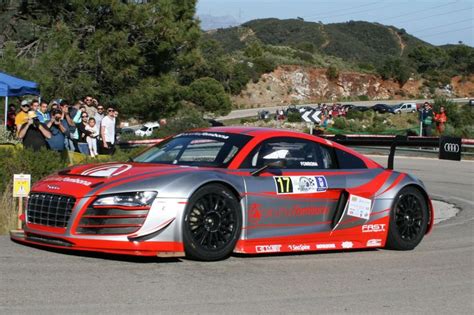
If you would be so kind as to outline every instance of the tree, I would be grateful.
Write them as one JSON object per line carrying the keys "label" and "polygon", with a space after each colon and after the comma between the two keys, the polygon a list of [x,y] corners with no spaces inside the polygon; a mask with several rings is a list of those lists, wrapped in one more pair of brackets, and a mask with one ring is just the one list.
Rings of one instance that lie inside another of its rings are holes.
{"label": "tree", "polygon": [[194,104],[203,112],[210,113],[216,115],[225,115],[229,113],[231,109],[231,102],[222,85],[216,80],[212,78],[207,77],[196,80],[189,85],[186,99]]}
{"label": "tree", "polygon": [[380,75],[381,75],[383,79],[393,79],[397,81],[402,86],[408,81],[410,73],[409,68],[405,64],[403,60],[399,58],[390,58],[385,61],[383,65],[378,71]]}
{"label": "tree", "polygon": [[[22,69],[13,69],[12,74],[20,74],[24,72],[23,62],[27,63],[29,75],[25,78],[32,79],[40,83],[42,94],[44,98],[63,97],[75,99],[91,94],[98,96],[100,101],[107,102],[112,101],[121,104],[121,111],[131,113],[139,117],[160,116],[175,112],[179,97],[183,97],[180,87],[194,81],[200,74],[198,43],[201,33],[198,22],[194,17],[195,13],[196,0],[155,0],[142,3],[135,1],[105,0],[73,0],[65,1],[38,0],[34,1],[21,1],[16,8],[9,23],[23,23],[21,27],[3,28],[9,30],[9,39],[16,44],[16,52]],[[0,69],[7,69],[11,60],[0,57]],[[130,95],[135,95],[135,100],[126,100]],[[163,101],[149,100],[164,97]],[[157,92],[149,91],[156,86]],[[170,92],[171,87],[179,92]]]}
{"label": "tree", "polygon": [[339,72],[336,66],[332,65],[330,66],[329,66],[326,72],[326,75],[330,81],[335,80],[339,77]]}

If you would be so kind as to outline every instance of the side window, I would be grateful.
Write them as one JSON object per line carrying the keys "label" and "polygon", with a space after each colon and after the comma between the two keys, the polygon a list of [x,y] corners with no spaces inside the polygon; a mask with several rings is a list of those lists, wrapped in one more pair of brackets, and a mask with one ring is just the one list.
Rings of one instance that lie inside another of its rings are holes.
{"label": "side window", "polygon": [[333,155],[331,154],[332,150],[320,145],[315,142],[307,140],[294,138],[286,138],[276,138],[265,141],[252,151],[243,163],[241,168],[259,168],[273,161],[283,159],[286,161],[286,169],[327,169],[335,167]]}
{"label": "side window", "polygon": [[367,168],[366,164],[359,158],[353,155],[342,150],[336,149],[335,148],[336,155],[338,162],[339,168],[342,169],[356,169]]}

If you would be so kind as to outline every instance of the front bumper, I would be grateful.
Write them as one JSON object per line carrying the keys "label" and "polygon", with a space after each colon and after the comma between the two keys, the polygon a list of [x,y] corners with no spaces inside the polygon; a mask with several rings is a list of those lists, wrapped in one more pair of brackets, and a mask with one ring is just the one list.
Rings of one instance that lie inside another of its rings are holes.
{"label": "front bumper", "polygon": [[10,236],[12,240],[20,243],[68,250],[106,253],[123,255],[142,256],[175,257],[185,257],[183,243],[179,242],[153,241],[122,241],[112,240],[90,239],[81,239],[59,236],[52,236],[20,230],[21,231],[11,231]]}

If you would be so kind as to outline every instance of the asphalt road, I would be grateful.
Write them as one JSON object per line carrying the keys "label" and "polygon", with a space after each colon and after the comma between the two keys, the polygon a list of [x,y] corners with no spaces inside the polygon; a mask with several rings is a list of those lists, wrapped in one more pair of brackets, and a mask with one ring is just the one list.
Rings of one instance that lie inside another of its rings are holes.
{"label": "asphalt road", "polygon": [[[270,113],[274,113],[278,109],[286,109],[290,104],[283,104],[279,106],[273,106],[254,108],[248,109],[232,110],[228,115],[215,118],[221,121],[232,119],[244,118],[249,117],[256,117],[259,111],[264,110],[268,110]],[[426,101],[433,102],[433,99],[419,99],[415,100],[385,100],[365,101],[343,102],[337,102],[343,104],[351,104],[359,106],[372,106],[376,104],[381,103],[390,105],[394,105],[399,104],[405,102],[411,102],[422,103]],[[467,103],[469,99],[463,98],[450,99],[456,103]],[[313,103],[304,104],[298,105],[296,107],[313,106],[317,105]],[[327,104],[332,104],[328,100]]]}
{"label": "asphalt road", "polygon": [[[23,246],[12,242],[5,236],[0,237],[0,314],[23,313],[206,313],[444,313],[472,314],[474,310],[473,297],[474,277],[473,256],[474,162],[457,162],[410,158],[396,158],[395,168],[416,174],[424,181],[433,197],[454,203],[463,210],[456,216],[437,225],[432,233],[413,251],[402,252],[383,250],[352,251],[288,255],[260,256],[235,256],[221,262],[207,263],[184,260],[143,259],[101,255],[69,254]],[[386,163],[386,158],[375,158],[382,163]]]}

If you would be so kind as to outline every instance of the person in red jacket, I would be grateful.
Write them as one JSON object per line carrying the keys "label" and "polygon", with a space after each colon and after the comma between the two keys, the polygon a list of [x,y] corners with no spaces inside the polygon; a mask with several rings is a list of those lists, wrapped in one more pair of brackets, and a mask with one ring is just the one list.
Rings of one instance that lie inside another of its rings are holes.
{"label": "person in red jacket", "polygon": [[445,111],[445,107],[443,106],[440,107],[440,112],[435,114],[434,121],[435,119],[436,124],[436,128],[439,134],[443,134],[445,129],[445,124],[447,120],[447,116]]}

